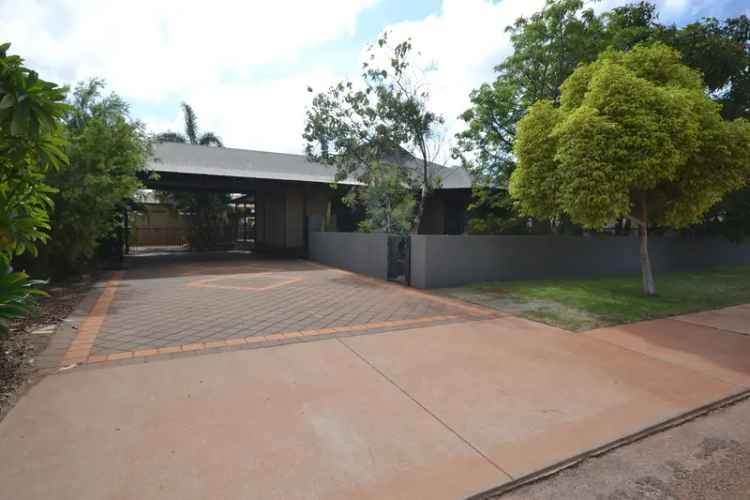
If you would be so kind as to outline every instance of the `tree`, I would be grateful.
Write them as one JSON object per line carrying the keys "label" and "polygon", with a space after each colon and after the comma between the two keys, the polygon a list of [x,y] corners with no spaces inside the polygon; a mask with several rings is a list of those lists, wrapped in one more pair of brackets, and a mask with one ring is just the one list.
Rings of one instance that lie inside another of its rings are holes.
{"label": "tree", "polygon": [[607,43],[604,24],[592,9],[584,9],[582,0],[548,0],[544,8],[528,18],[520,18],[507,28],[514,50],[511,55],[494,68],[498,75],[494,83],[482,85],[470,94],[472,107],[460,116],[468,127],[457,135],[457,145],[452,152],[474,176],[474,198],[471,208],[476,217],[469,222],[473,228],[499,232],[510,230],[514,232],[523,231],[527,222],[513,215],[507,189],[510,176],[515,166],[513,151],[517,123],[533,103],[540,99],[558,100],[560,86],[580,62],[592,62]]}
{"label": "tree", "polygon": [[[29,280],[25,272],[13,272],[11,265],[13,258],[26,253],[37,254],[37,246],[49,239],[49,212],[53,205],[50,195],[55,191],[43,181],[49,169],[57,169],[66,163],[67,159],[62,149],[65,143],[61,123],[66,107],[64,103],[65,89],[39,78],[37,73],[25,67],[21,57],[7,54],[11,44],[0,44],[0,338],[8,332],[8,321],[27,314],[33,296],[42,293],[35,288],[41,283]],[[0,358],[0,369],[7,369],[9,358],[5,352]]]}
{"label": "tree", "polygon": [[[640,43],[665,43],[681,52],[684,63],[704,73],[706,90],[713,100],[722,104],[722,115],[728,119],[750,116],[750,24],[746,15],[721,21],[710,17],[681,27],[659,24],[655,5],[644,1],[614,8],[597,16],[577,0],[548,0],[544,8],[528,18],[521,18],[508,29],[514,49],[513,54],[495,68],[499,75],[493,84],[484,84],[471,95],[472,107],[460,117],[468,124],[466,130],[459,134],[454,154],[475,174],[472,226],[497,231],[521,231],[518,214],[508,208],[507,182],[516,163],[512,153],[517,122],[538,99],[559,100],[559,86],[579,64],[590,62],[608,47],[627,51]],[[693,229],[720,232],[735,240],[750,232],[750,188],[731,194],[707,213],[703,225]]]}
{"label": "tree", "polygon": [[[178,209],[190,214],[190,222],[188,240],[192,250],[208,250],[215,246],[219,238],[219,229],[227,220],[227,207],[230,202],[230,196],[225,193],[200,192],[196,193],[185,192],[162,193],[162,197],[175,203]],[[156,135],[157,142],[172,142],[206,146],[223,147],[223,141],[213,132],[200,133],[197,117],[191,106],[183,102],[181,106],[183,111],[185,127],[184,134],[169,131]]]}
{"label": "tree", "polygon": [[538,100],[545,98],[558,102],[560,95],[560,86],[581,62],[593,61],[608,44],[603,22],[590,8],[584,9],[582,0],[547,0],[544,8],[528,18],[520,18],[511,26],[506,29],[510,36],[514,51],[509,57],[495,68],[500,78],[513,83],[521,90],[520,100],[523,105],[529,106]]}
{"label": "tree", "polygon": [[403,172],[397,165],[376,162],[370,167],[365,186],[352,188],[344,198],[344,202],[352,207],[364,207],[366,217],[359,225],[360,230],[367,232],[407,233],[412,229],[415,200],[407,179],[404,178]]}
{"label": "tree", "polygon": [[219,137],[213,132],[208,132],[200,133],[199,129],[197,116],[191,106],[184,102],[181,105],[183,112],[185,127],[184,134],[170,131],[158,134],[155,139],[159,142],[166,142],[185,143],[197,145],[223,147],[223,143]]}
{"label": "tree", "polygon": [[655,5],[645,1],[612,8],[612,10],[601,13],[600,18],[605,27],[605,40],[609,47],[619,50],[628,50],[641,43],[646,43],[656,40],[664,40],[665,27],[658,22],[658,15]]}
{"label": "tree", "polygon": [[[722,22],[712,18],[689,24],[680,30],[673,27],[664,30],[661,38],[670,45],[680,50],[686,63],[702,71],[704,75],[707,89],[711,98],[722,105],[722,116],[727,119],[743,118],[750,119],[750,19],[743,15],[738,17],[726,19]],[[731,193],[719,204],[706,213],[702,224],[691,229],[698,232],[718,233],[733,241],[740,241],[750,234],[750,186],[739,191]]]}
{"label": "tree", "polygon": [[428,109],[429,96],[419,70],[411,59],[412,43],[408,40],[397,44],[388,55],[390,49],[387,32],[368,51],[368,57],[362,68],[361,83],[357,85],[350,81],[343,81],[314,97],[311,108],[307,112],[306,124],[303,136],[306,142],[306,151],[309,158],[336,167],[338,180],[354,175],[369,187],[373,168],[381,168],[383,164],[388,164],[401,171],[398,175],[418,195],[410,230],[415,232],[419,230],[426,200],[441,181],[432,175],[430,166],[437,153],[440,131],[445,119]]}
{"label": "tree", "polygon": [[76,272],[92,258],[101,240],[112,235],[120,223],[119,214],[124,210],[124,200],[130,198],[141,185],[136,174],[144,168],[151,153],[151,143],[141,122],[131,119],[127,104],[116,94],[103,95],[105,84],[101,79],[92,79],[77,85],[68,98],[69,108],[64,118],[68,143],[66,152],[70,160],[66,167],[48,172],[46,182],[57,190],[53,197],[56,209],[52,217],[52,234],[45,252],[52,270],[58,275]]}
{"label": "tree", "polygon": [[64,102],[66,90],[53,83],[39,79],[37,73],[25,67],[20,57],[8,55],[9,44],[2,44],[0,48],[0,269],[8,268],[13,257],[28,252],[36,254],[38,245],[46,241],[49,236],[49,213],[53,205],[50,195],[55,191],[43,181],[47,170],[60,168],[67,160],[62,148],[65,143],[61,121],[66,109]]}
{"label": "tree", "polygon": [[467,123],[467,128],[458,134],[453,156],[461,160],[462,166],[471,172],[473,177],[473,198],[468,208],[473,216],[469,220],[470,231],[480,233],[500,233],[511,230],[521,231],[526,222],[514,216],[507,190],[508,179],[515,166],[515,159],[512,153],[516,124],[523,114],[524,109],[520,101],[520,86],[503,78],[498,78],[494,83],[482,85],[470,94],[472,107],[459,117]]}
{"label": "tree", "polygon": [[518,165],[511,178],[510,191],[523,215],[551,218],[563,214],[587,228],[600,228],[624,216],[639,227],[644,294],[656,294],[648,250],[648,230],[650,225],[679,228],[698,222],[706,211],[728,193],[744,186],[750,174],[750,124],[743,119],[727,121],[720,116],[720,106],[705,95],[701,74],[681,62],[678,52],[662,44],[649,46],[637,46],[628,52],[606,51],[593,63],[579,67],[562,85],[559,105],[550,100],[538,101],[519,123],[515,149]]}

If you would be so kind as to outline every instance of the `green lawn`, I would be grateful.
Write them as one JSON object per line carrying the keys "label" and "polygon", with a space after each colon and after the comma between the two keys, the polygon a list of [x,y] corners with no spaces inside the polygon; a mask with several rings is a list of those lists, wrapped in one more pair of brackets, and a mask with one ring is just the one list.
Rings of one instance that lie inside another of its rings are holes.
{"label": "green lawn", "polygon": [[485,283],[444,291],[450,295],[570,330],[577,331],[608,325],[651,319],[750,302],[750,266],[691,273],[666,273],[656,275],[657,297],[645,297],[641,291],[640,275],[612,276],[588,279],[521,281]]}

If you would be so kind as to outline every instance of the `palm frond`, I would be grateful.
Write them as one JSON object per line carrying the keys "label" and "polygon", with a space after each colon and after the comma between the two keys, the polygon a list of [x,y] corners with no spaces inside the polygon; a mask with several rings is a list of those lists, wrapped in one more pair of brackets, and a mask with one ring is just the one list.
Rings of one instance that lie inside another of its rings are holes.
{"label": "palm frond", "polygon": [[210,146],[223,147],[223,143],[221,139],[217,135],[212,132],[207,132],[202,134],[199,139],[198,144],[205,146]]}
{"label": "palm frond", "polygon": [[198,144],[198,136],[199,134],[197,117],[193,110],[191,106],[184,102],[183,101],[182,106],[184,115],[185,125],[185,134],[191,144]]}
{"label": "palm frond", "polygon": [[179,143],[187,143],[187,138],[183,135],[179,133],[173,132],[163,132],[165,133],[160,133],[155,136],[155,140],[160,143],[164,142]]}

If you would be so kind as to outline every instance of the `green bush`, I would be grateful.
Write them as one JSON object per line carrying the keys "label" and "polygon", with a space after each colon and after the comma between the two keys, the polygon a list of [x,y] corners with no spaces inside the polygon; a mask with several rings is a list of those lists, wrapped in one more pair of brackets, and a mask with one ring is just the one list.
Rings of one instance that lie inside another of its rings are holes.
{"label": "green bush", "polygon": [[65,144],[60,121],[67,107],[64,103],[64,89],[52,83],[39,79],[37,74],[23,65],[23,59],[18,56],[8,54],[9,44],[0,44],[0,268],[6,268],[14,256],[27,253],[36,254],[37,246],[49,237],[49,212],[52,207],[51,194],[55,191],[45,183],[45,174],[66,164],[67,159],[62,149]]}
{"label": "green bush", "polygon": [[69,97],[69,110],[65,116],[65,133],[70,145],[65,149],[70,161],[67,166],[48,173],[46,181],[58,191],[52,197],[55,207],[51,220],[52,230],[50,240],[44,251],[48,272],[57,277],[79,272],[95,257],[98,245],[118,231],[121,221],[120,216],[126,199],[132,197],[141,184],[136,174],[144,168],[151,151],[151,145],[143,124],[130,118],[127,104],[116,94],[103,95],[104,81],[94,79],[77,85]]}
{"label": "green bush", "polygon": [[8,334],[10,321],[26,316],[30,311],[33,306],[33,296],[47,295],[43,291],[37,288],[45,282],[37,280],[29,280],[27,274],[23,272],[13,272],[10,267],[0,266],[0,338],[4,337]]}
{"label": "green bush", "polygon": [[[39,79],[37,73],[25,67],[21,57],[7,54],[10,44],[0,44],[0,337],[7,336],[10,321],[28,314],[33,304],[33,296],[43,294],[37,287],[41,282],[29,280],[24,272],[13,272],[10,263],[16,257],[25,254],[37,255],[37,246],[48,240],[50,228],[49,213],[53,205],[51,197],[55,190],[45,183],[45,176],[68,162],[63,149],[65,145],[61,121],[68,107],[64,104],[65,90],[55,84]],[[0,369],[5,370],[6,364],[3,360]]]}

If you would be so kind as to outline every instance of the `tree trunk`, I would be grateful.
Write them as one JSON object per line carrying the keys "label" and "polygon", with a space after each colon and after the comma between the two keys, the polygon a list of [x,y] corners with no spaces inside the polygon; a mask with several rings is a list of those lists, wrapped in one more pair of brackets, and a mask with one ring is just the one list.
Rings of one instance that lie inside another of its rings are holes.
{"label": "tree trunk", "polygon": [[643,291],[645,295],[652,296],[656,294],[655,284],[648,250],[648,224],[646,198],[644,193],[641,202],[641,219],[639,225],[640,255],[640,260],[642,276]]}
{"label": "tree trunk", "polygon": [[419,233],[420,226],[424,211],[424,209],[428,192],[428,168],[427,151],[423,141],[420,145],[420,149],[422,156],[422,177],[420,197],[414,222],[414,226],[411,230],[414,235]]}
{"label": "tree trunk", "polygon": [[391,209],[390,198],[387,194],[386,197],[386,225],[385,232],[388,234],[392,233],[391,232]]}
{"label": "tree trunk", "polygon": [[427,196],[427,187],[423,184],[421,188],[420,199],[417,208],[417,212],[414,221],[414,226],[412,229],[413,234],[419,234],[419,228],[423,216],[424,208]]}

